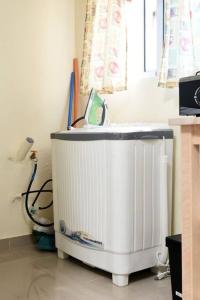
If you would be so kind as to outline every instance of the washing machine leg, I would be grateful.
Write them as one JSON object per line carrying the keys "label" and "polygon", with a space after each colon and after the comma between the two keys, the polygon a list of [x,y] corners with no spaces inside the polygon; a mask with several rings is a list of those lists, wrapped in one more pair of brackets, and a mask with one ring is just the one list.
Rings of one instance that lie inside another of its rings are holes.
{"label": "washing machine leg", "polygon": [[69,257],[68,254],[67,254],[63,251],[59,249],[57,249],[57,252],[58,258],[63,259],[63,260],[68,258]]}
{"label": "washing machine leg", "polygon": [[129,282],[129,275],[124,275],[112,274],[112,280],[113,284],[119,287],[127,286]]}

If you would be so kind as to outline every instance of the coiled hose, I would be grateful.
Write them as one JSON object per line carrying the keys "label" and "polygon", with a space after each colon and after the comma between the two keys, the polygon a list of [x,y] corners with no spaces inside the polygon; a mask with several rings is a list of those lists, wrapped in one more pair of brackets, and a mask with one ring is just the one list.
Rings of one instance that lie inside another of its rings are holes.
{"label": "coiled hose", "polygon": [[[29,195],[32,194],[36,193],[36,195],[31,206],[34,207],[40,195],[45,192],[52,193],[52,190],[44,190],[44,188],[48,183],[52,181],[52,179],[47,180],[41,187],[39,190],[30,191],[35,178],[37,170],[37,161],[34,161],[34,166],[32,176],[30,181],[28,187],[27,191],[24,193],[22,193],[22,196],[25,196],[25,207],[27,214],[32,221],[36,224],[43,227],[50,227],[55,224],[53,223],[47,224],[43,224],[39,221],[34,218],[32,213],[30,212],[28,204],[29,200]],[[52,206],[53,205],[53,201],[51,201],[50,204],[47,205],[43,207],[39,207],[39,210],[43,210],[48,208]]]}

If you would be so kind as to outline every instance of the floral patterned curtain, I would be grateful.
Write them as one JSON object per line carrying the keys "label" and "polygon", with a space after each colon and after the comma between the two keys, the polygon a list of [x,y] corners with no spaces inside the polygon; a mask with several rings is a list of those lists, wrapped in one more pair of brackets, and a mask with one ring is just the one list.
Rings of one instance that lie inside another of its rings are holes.
{"label": "floral patterned curtain", "polygon": [[179,78],[192,75],[200,69],[200,0],[165,0],[165,17],[166,25],[165,32],[164,51],[159,81],[159,86],[164,87],[174,87],[178,85]]}
{"label": "floral patterned curtain", "polygon": [[126,0],[87,0],[87,6],[86,21],[84,42],[83,57],[81,72],[81,81],[80,86],[81,94],[88,94],[92,87],[100,92],[105,93],[112,93],[115,91],[119,91],[127,89],[127,36],[126,25],[125,4]]}

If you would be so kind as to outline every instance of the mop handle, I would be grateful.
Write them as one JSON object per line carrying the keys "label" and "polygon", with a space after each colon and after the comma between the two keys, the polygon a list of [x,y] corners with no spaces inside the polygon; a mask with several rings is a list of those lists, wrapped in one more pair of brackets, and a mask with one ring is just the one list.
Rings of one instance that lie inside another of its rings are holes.
{"label": "mop handle", "polygon": [[71,73],[70,86],[70,90],[69,103],[68,118],[68,124],[67,129],[70,130],[71,130],[72,118],[73,101],[74,89],[74,82],[75,76],[74,72]]}

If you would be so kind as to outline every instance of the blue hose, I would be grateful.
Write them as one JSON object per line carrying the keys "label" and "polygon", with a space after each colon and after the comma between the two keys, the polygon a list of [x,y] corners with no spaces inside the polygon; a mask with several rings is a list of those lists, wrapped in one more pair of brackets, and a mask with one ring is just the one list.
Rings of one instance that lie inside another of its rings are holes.
{"label": "blue hose", "polygon": [[[23,195],[25,196],[25,205],[26,211],[30,219],[36,224],[40,226],[46,227],[50,227],[53,226],[54,223],[47,224],[43,224],[41,223],[37,220],[35,220],[33,216],[29,210],[28,202],[29,198],[29,194],[33,193],[37,193],[37,194],[32,204],[32,206],[33,208],[35,204],[39,197],[41,193],[46,192],[53,192],[51,191],[45,191],[44,188],[46,185],[48,183],[52,181],[52,179],[47,180],[42,186],[40,189],[40,190],[35,191],[31,191],[31,188],[35,178],[37,170],[37,161],[34,165],[33,171],[30,182],[28,186],[27,192],[22,194]],[[49,208],[49,207],[53,205],[53,200],[50,204],[44,207],[39,207],[40,210]]]}

